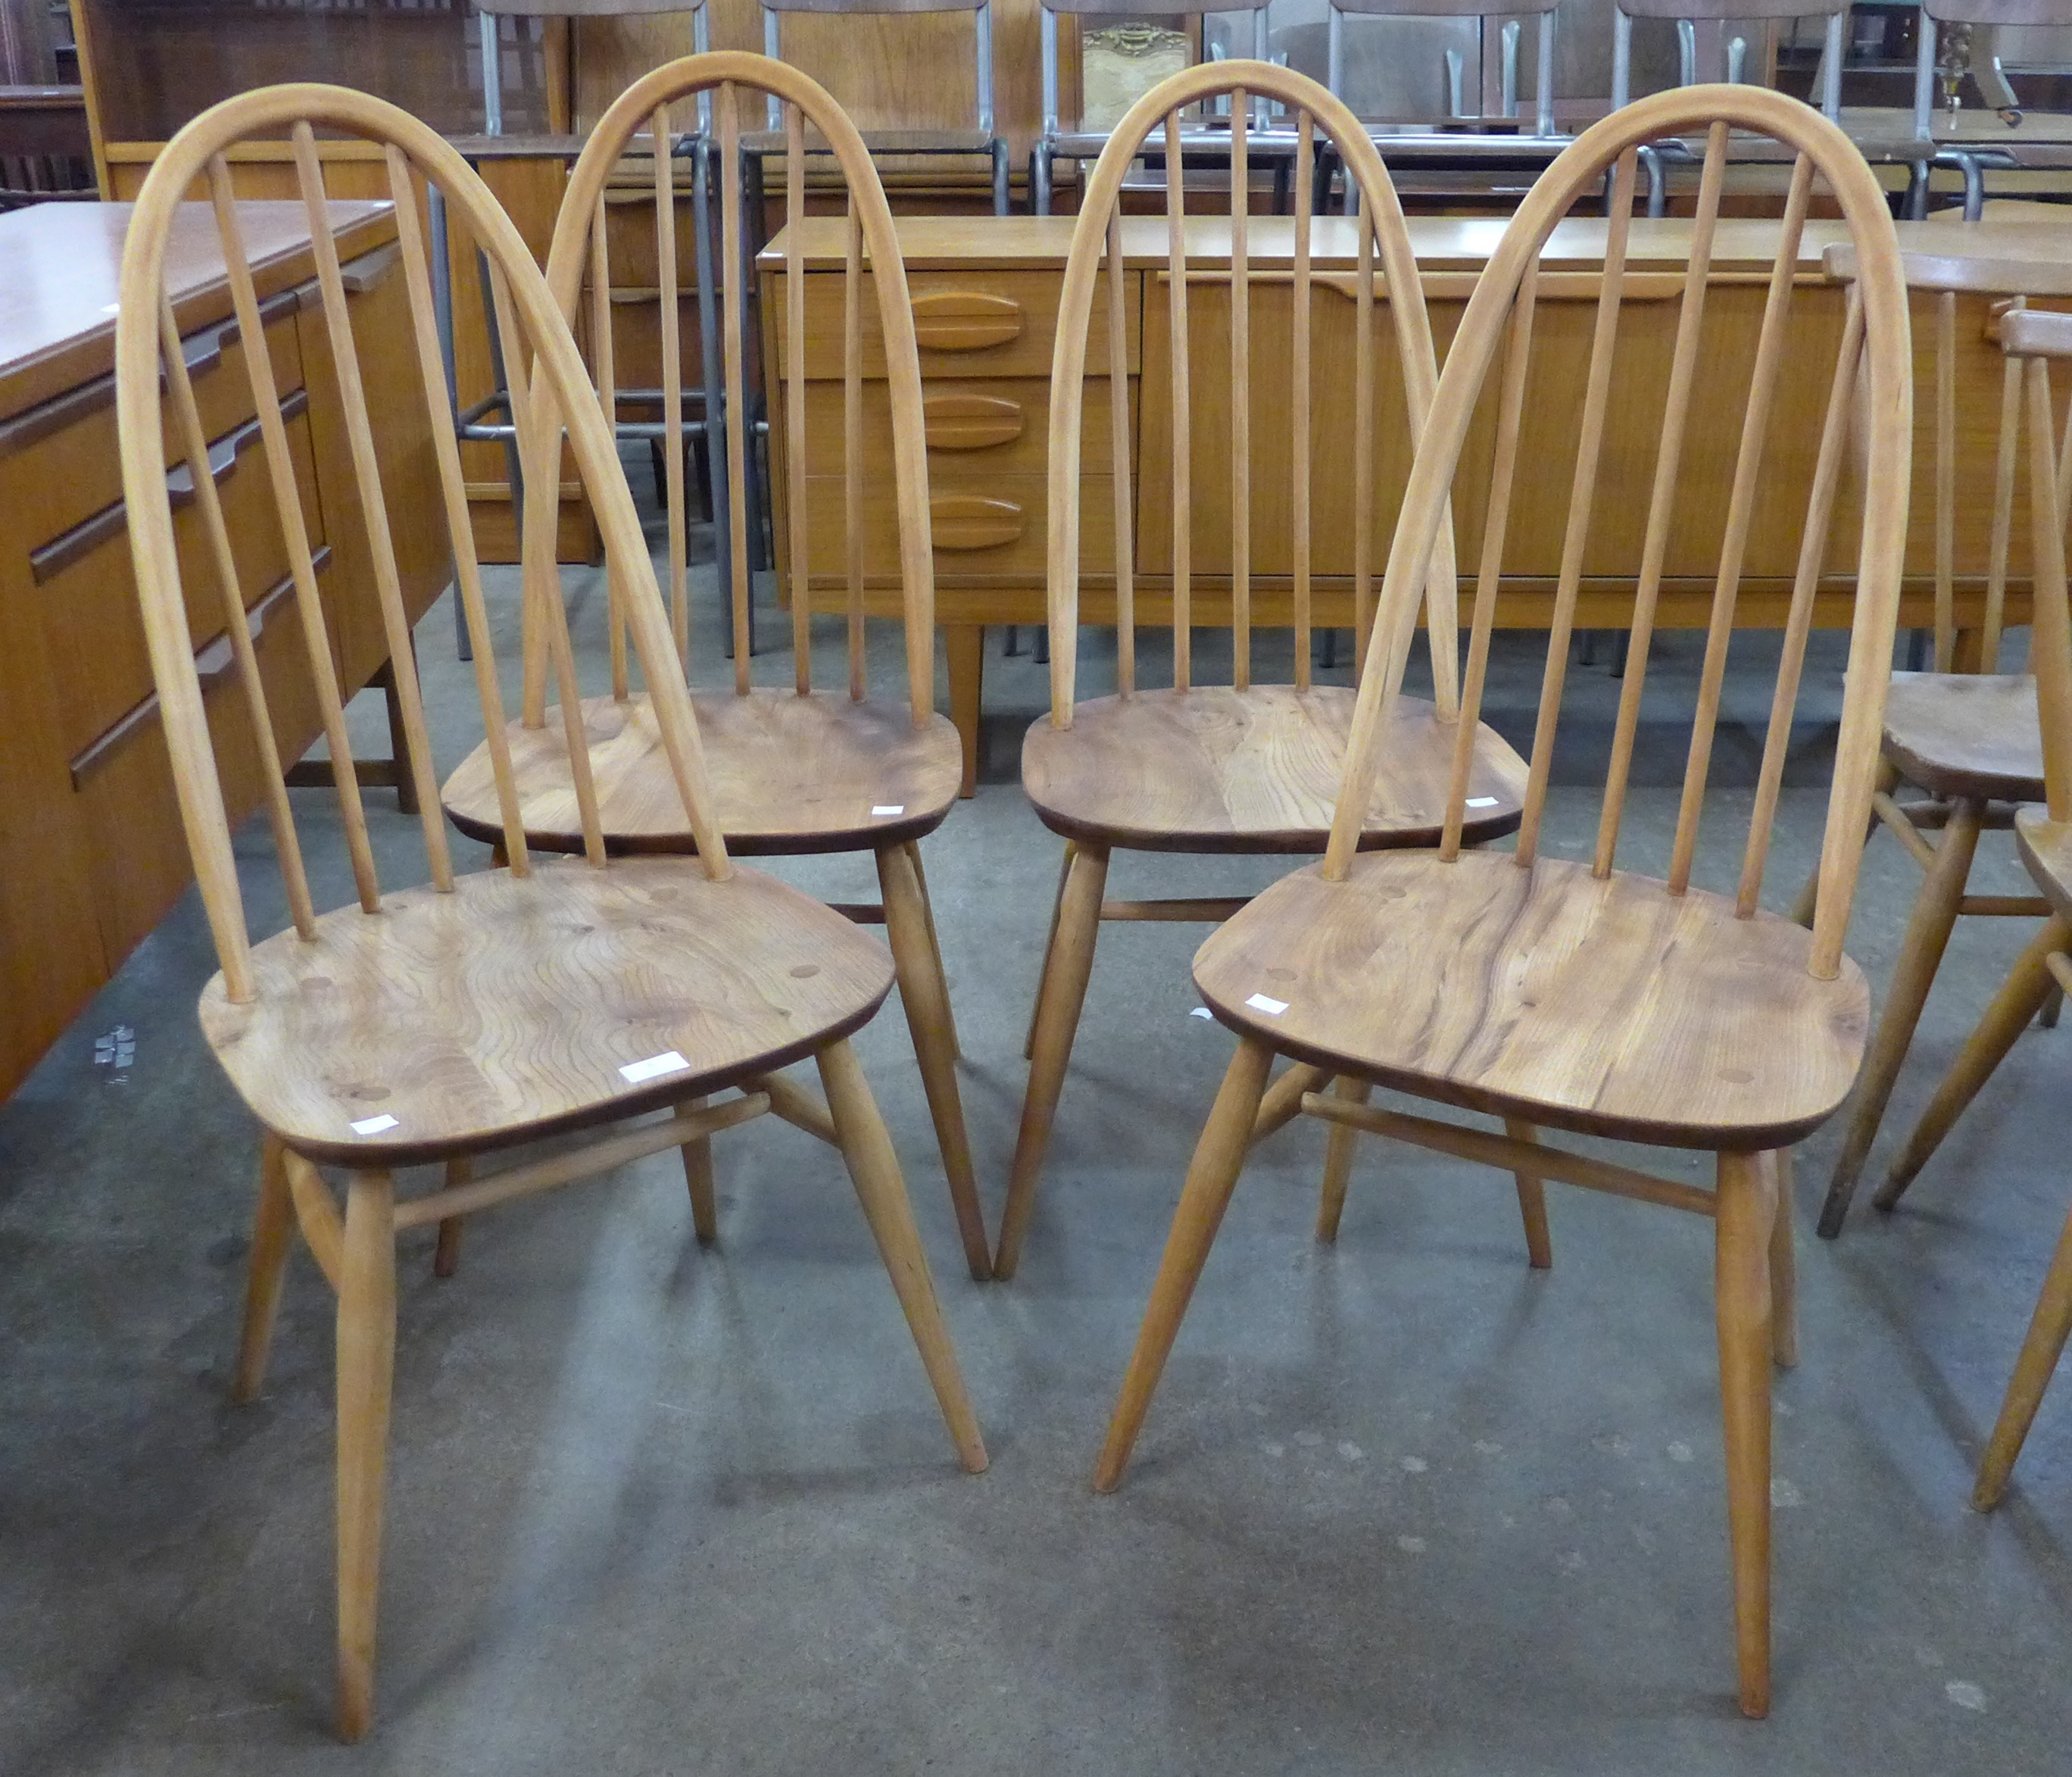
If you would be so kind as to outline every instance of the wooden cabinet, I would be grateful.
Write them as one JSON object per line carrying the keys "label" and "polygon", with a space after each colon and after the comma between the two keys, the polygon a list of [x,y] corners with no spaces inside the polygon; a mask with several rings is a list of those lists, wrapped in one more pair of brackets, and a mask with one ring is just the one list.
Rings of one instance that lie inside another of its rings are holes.
{"label": "wooden cabinet", "polygon": [[[185,889],[190,871],[136,599],[118,459],[112,369],[112,314],[126,206],[53,206],[0,218],[0,254],[23,270],[19,299],[0,311],[0,960],[10,990],[0,999],[0,1094],[11,1088]],[[177,316],[238,572],[238,591],[284,759],[298,759],[320,732],[307,648],[261,442],[239,327],[230,318],[212,224],[199,205],[181,216],[168,264]],[[349,692],[366,685],[388,658],[300,204],[245,205],[242,221],[337,672]],[[334,205],[355,335],[364,368],[408,609],[416,617],[443,590],[450,573],[431,458],[430,421],[411,376],[383,374],[413,350],[388,206]],[[227,607],[200,526],[189,465],[168,471],[191,638],[232,818],[257,806],[263,791],[228,634]]]}

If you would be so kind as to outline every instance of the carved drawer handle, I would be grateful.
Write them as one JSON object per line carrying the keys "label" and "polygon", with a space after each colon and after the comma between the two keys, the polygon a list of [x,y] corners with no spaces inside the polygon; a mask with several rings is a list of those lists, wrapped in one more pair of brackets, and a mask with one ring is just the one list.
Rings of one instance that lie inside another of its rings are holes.
{"label": "carved drawer handle", "polygon": [[1026,528],[1023,508],[1011,501],[975,496],[939,496],[931,501],[931,539],[937,550],[967,551],[997,548],[1018,541]]}
{"label": "carved drawer handle", "polygon": [[1014,442],[1024,434],[1026,418],[1022,404],[1011,399],[978,394],[956,393],[929,397],[923,403],[926,441],[931,450],[965,451],[986,449]]}
{"label": "carved drawer handle", "polygon": [[1010,342],[1021,335],[1023,323],[1021,305],[1011,298],[983,292],[941,292],[919,296],[911,301],[918,343],[922,349],[944,352],[965,352],[985,349]]}

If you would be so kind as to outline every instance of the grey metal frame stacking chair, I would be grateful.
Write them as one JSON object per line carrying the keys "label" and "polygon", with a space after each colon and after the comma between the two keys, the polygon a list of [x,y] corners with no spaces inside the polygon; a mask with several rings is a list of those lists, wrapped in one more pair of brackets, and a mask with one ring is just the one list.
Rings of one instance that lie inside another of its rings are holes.
{"label": "grey metal frame stacking chair", "polygon": [[[1140,0],[1038,0],[1042,125],[1031,152],[1030,206],[1036,215],[1050,214],[1054,162],[1060,159],[1080,162],[1098,159],[1109,140],[1108,130],[1065,130],[1061,115],[1059,17],[1141,19],[1148,10]],[[1200,152],[1227,159],[1231,147],[1228,128],[1212,125],[1206,105],[1199,127],[1181,133],[1182,155]],[[1268,13],[1270,0],[1239,0],[1239,3],[1208,8],[1215,13],[1251,13],[1253,20],[1252,56],[1256,61],[1268,62]],[[1255,95],[1250,122],[1254,154],[1263,147],[1258,134],[1267,127],[1266,101]],[[1162,136],[1145,147],[1147,154],[1163,151],[1166,139]]]}
{"label": "grey metal frame stacking chair", "polygon": [[[1521,35],[1519,21],[1525,17],[1537,17],[1537,60],[1534,134],[1540,138],[1554,138],[1553,79],[1555,18],[1560,0],[1519,0],[1516,5],[1490,4],[1489,0],[1327,0],[1328,69],[1326,84],[1335,95],[1345,99],[1344,29],[1347,16],[1389,19],[1470,19],[1485,23],[1494,18],[1505,20],[1500,37],[1499,117],[1508,118],[1518,117],[1518,50]],[[1446,65],[1449,118],[1465,118],[1462,64],[1456,52],[1448,51]]]}
{"label": "grey metal frame stacking chair", "polygon": [[[1938,24],[1997,27],[2072,27],[2072,4],[2066,0],[1923,0],[1917,23],[1917,53],[1913,130],[1914,140],[1924,145],[1933,142],[1934,102],[1940,48]],[[1985,172],[1991,168],[2005,169],[2019,164],[2013,153],[1988,144],[1944,143],[1916,162],[1906,203],[1910,216],[1925,216],[1929,199],[1929,169],[1932,165],[1954,167],[1963,175],[1965,219],[1976,221],[1983,214]],[[1971,72],[1984,89],[1997,81],[2006,107],[2012,107],[2015,97],[1994,55],[1988,71],[1973,65]]]}
{"label": "grey metal frame stacking chair", "polygon": [[[973,130],[864,130],[863,138],[872,155],[990,156],[995,214],[1009,213],[1009,150],[1005,138],[998,134],[995,118],[992,0],[759,0],[763,34],[763,53],[772,60],[783,61],[781,15],[787,14],[829,16],[886,16],[962,13],[973,14],[976,120]],[[755,159],[786,150],[778,102],[773,97],[768,103],[767,130],[743,138],[743,150]],[[826,152],[809,139],[807,152]]]}

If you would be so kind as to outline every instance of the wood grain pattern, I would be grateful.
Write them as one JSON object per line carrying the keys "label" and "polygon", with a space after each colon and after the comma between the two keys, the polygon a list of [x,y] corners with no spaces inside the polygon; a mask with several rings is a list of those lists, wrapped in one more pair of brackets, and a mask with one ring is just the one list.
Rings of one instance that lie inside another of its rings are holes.
{"label": "wood grain pattern", "polygon": [[[1351,864],[1342,895],[1314,865],[1278,882],[1208,938],[1195,960],[1195,981],[1218,1018],[1289,1055],[1465,1107],[1573,1130],[1704,1150],[1758,1150],[1789,1145],[1831,1116],[1852,1085],[1868,1027],[1868,989],[1852,963],[1832,983],[1810,977],[1808,933],[1780,915],[1737,919],[1731,899],[1697,891],[1672,899],[1655,881],[1618,873],[1598,879],[1584,865],[1543,858],[1527,870],[1501,854],[1467,853],[1450,864],[1419,852],[1365,854]],[[1288,1004],[1278,1016],[1247,1006],[1256,993]]]}
{"label": "wood grain pattern", "polygon": [[[496,870],[457,878],[450,895],[413,888],[389,895],[378,919],[348,909],[320,917],[314,943],[285,932],[253,948],[256,999],[240,1006],[214,981],[200,1002],[204,1036],[257,1117],[294,1150],[316,1160],[362,1166],[417,1163],[460,1150],[480,1152],[558,1129],[631,1114],[794,1061],[865,1022],[890,989],[892,964],[883,947],[808,897],[760,874],[741,870],[717,882],[676,859],[626,859],[601,872],[577,860],[546,861],[527,879]],[[674,1050],[689,1068],[631,1085],[619,1069]],[[351,1124],[387,1115],[394,1129],[359,1137]]]}
{"label": "wood grain pattern", "polygon": [[2064,918],[2072,920],[2072,821],[2052,821],[2045,808],[2029,807],[2016,810],[2014,829],[2021,859],[2043,895]]}
{"label": "wood grain pattern", "polygon": [[2038,728],[2036,681],[2032,676],[1899,673],[1892,674],[1884,725],[1884,747],[1907,781],[1938,796],[2036,802],[2043,797],[2043,756]]}
{"label": "wood grain pattern", "polygon": [[[804,698],[787,689],[764,688],[742,698],[731,693],[696,693],[692,700],[706,747],[717,821],[731,849],[747,856],[870,849],[924,835],[938,825],[957,799],[962,754],[955,728],[942,716],[916,730],[903,708],[822,692]],[[637,693],[622,701],[606,697],[585,701],[582,719],[608,845],[615,852],[689,853],[693,844],[648,697]],[[581,846],[565,738],[559,722],[532,730],[514,722],[506,729],[524,830],[532,843],[548,849],[572,851]],[[501,825],[487,753],[478,749],[447,780],[440,794],[447,813],[464,833],[493,844]],[[898,807],[898,816],[874,815],[874,808]]]}
{"label": "wood grain pattern", "polygon": [[[1256,686],[1244,693],[1227,687],[1198,686],[1187,692],[1151,691],[1078,703],[1070,730],[1040,719],[1028,730],[1023,749],[1023,782],[1040,818],[1065,837],[1139,849],[1303,854],[1321,850],[1328,832],[1355,698],[1346,687]],[[1429,702],[1405,699],[1399,705],[1362,845],[1431,845],[1437,842],[1450,782],[1455,727],[1440,722]],[[1524,765],[1508,744],[1485,726],[1478,734],[1467,796],[1490,804],[1470,810],[1464,828],[1472,842],[1515,829],[1524,789]]]}

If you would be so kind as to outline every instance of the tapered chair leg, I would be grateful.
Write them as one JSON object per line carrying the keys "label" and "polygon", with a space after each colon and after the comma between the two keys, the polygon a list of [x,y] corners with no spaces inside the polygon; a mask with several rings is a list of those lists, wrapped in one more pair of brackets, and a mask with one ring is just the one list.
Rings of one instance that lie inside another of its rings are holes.
{"label": "tapered chair leg", "polygon": [[[1514,1174],[1531,1269],[1549,1269],[1552,1265],[1551,1243],[1543,1180],[1534,1174],[1519,1172]],[[1520,1119],[1505,1118],[1506,1133],[1521,1141],[1536,1142],[1538,1137],[1537,1127]]]}
{"label": "tapered chair leg", "polygon": [[1308,1093],[1326,1090],[1334,1078],[1328,1072],[1311,1063],[1295,1063],[1270,1084],[1264,1095],[1251,1140],[1255,1146],[1302,1115],[1302,1098]]}
{"label": "tapered chair leg", "polygon": [[[928,942],[934,956],[935,971],[947,981],[933,907],[919,843],[911,840],[902,848],[911,865],[926,917]],[[944,996],[944,1014],[950,1035],[953,1058],[963,1059],[962,1045],[956,1029],[953,1008],[946,991]]]}
{"label": "tapered chair leg", "polygon": [[[450,1216],[438,1222],[434,1263],[434,1276],[442,1279],[450,1279],[457,1273],[465,1217]],[[472,1161],[466,1156],[450,1158],[445,1168],[445,1183],[448,1189],[468,1182],[472,1175]]]}
{"label": "tapered chair leg", "polygon": [[1059,905],[1057,932],[1039,994],[1030,1069],[993,1271],[1000,1280],[1013,1277],[1033,1210],[1035,1193],[1087,985],[1099,931],[1109,857],[1106,849],[1080,844],[1073,849]]}
{"label": "tapered chair leg", "polygon": [[1998,1503],[2072,1330],[2072,1217],[2069,1217],[2061,1234],[1995,1426],[1981,1462],[1971,1500],[1975,1509],[1989,1512]]}
{"label": "tapered chair leg", "polygon": [[1775,1207],[1769,1248],[1771,1286],[1772,1358],[1778,1368],[1795,1368],[1799,1359],[1792,1152],[1781,1148],[1764,1157],[1774,1174]]}
{"label": "tapered chair leg", "polygon": [[940,1312],[904,1184],[890,1138],[850,1045],[845,1039],[821,1050],[816,1059],[853,1184],[901,1305],[963,1466],[972,1473],[983,1472],[989,1464],[982,1439]]}
{"label": "tapered chair leg", "polygon": [[876,853],[888,938],[894,956],[902,1002],[919,1063],[968,1269],[974,1280],[985,1281],[992,1273],[990,1248],[978,1196],[956,1068],[956,1045],[948,993],[930,927],[926,901],[907,847],[894,845]]}
{"label": "tapered chair leg", "polygon": [[[702,1137],[684,1143],[680,1150],[692,1207],[695,1237],[701,1246],[711,1246],[718,1238],[713,1169],[710,1137]],[[680,1119],[690,1117],[706,1107],[707,1100],[700,1097],[681,1101],[675,1107],[674,1115]]]}
{"label": "tapered chair leg", "polygon": [[1769,1709],[1772,1301],[1770,1242],[1776,1202],[1775,1172],[1757,1155],[1721,1153],[1718,1157],[1716,1244],[1716,1298],[1741,1708],[1745,1716],[1761,1718]]}
{"label": "tapered chair leg", "polygon": [[[1359,1132],[1348,1125],[1334,1123],[1330,1127],[1315,1236],[1321,1243],[1334,1244],[1338,1233]],[[1350,1103],[1365,1104],[1371,1092],[1370,1082],[1342,1075],[1334,1088],[1334,1096]]]}
{"label": "tapered chair leg", "polygon": [[1838,1235],[1957,918],[1976,846],[1984,805],[1968,798],[1956,802],[1912,911],[1888,989],[1886,999],[1854,1094],[1850,1121],[1821,1214],[1818,1232],[1826,1239]]}
{"label": "tapered chair leg", "polygon": [[1025,1062],[1033,1057],[1038,1020],[1041,1015],[1043,992],[1050,977],[1052,960],[1055,951],[1060,915],[1066,886],[1070,877],[1075,848],[1073,842],[1067,840],[1064,844],[1036,996],[1034,1000],[1023,1053]]}
{"label": "tapered chair leg", "polygon": [[[1816,915],[1819,871],[1817,863],[1807,878],[1794,903],[1789,915],[1793,921],[1810,930]],[[1899,786],[1901,779],[1897,768],[1881,755],[1875,786],[1877,792],[1890,796]],[[1868,817],[1864,837],[1866,847],[1875,835],[1881,823],[1875,811]]]}
{"label": "tapered chair leg", "polygon": [[1272,1060],[1272,1051],[1256,1038],[1241,1039],[1194,1150],[1157,1279],[1096,1470],[1094,1486],[1105,1493],[1118,1484],[1242,1166]]}
{"label": "tapered chair leg", "polygon": [[1905,1148],[1873,1199],[1877,1209],[1891,1210],[2035,1015],[2054,982],[2046,962],[2049,956],[2072,946],[2072,924],[2054,915],[2021,954],[1910,1135]]}
{"label": "tapered chair leg", "polygon": [[287,1260],[296,1226],[282,1145],[274,1135],[263,1135],[244,1320],[232,1389],[232,1402],[243,1405],[255,1398],[263,1382]]}
{"label": "tapered chair leg", "polygon": [[383,1508],[396,1330],[396,1298],[393,1181],[385,1171],[352,1174],[344,1220],[337,1316],[337,1508],[339,1657],[337,1723],[341,1738],[356,1742],[371,1726]]}

